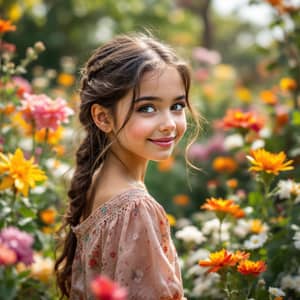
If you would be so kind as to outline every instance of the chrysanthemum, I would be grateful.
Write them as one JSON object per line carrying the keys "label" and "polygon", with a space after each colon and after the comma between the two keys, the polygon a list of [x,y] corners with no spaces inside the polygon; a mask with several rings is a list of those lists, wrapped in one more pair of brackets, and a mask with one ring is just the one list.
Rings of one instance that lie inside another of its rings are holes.
{"label": "chrysanthemum", "polygon": [[0,19],[0,34],[3,33],[10,31],[14,31],[16,30],[16,26],[11,24],[11,21],[10,20],[6,20]]}
{"label": "chrysanthemum", "polygon": [[33,157],[29,160],[25,160],[22,150],[18,148],[14,154],[9,153],[7,156],[0,152],[0,175],[3,175],[3,178],[0,184],[0,190],[4,190],[13,186],[27,198],[29,189],[35,187],[36,182],[47,180],[47,178],[44,172],[34,163],[34,159]]}
{"label": "chrysanthemum", "polygon": [[213,253],[210,253],[209,258],[209,260],[201,260],[199,261],[199,265],[203,267],[209,267],[211,268],[207,271],[210,272],[217,272],[220,268],[228,266],[232,266],[236,264],[236,262],[232,253],[227,252],[226,248],[221,250]]}
{"label": "chrysanthemum", "polygon": [[244,211],[241,209],[239,205],[235,204],[233,200],[228,199],[228,200],[220,198],[216,199],[217,198],[208,198],[205,203],[200,208],[216,212],[227,213],[237,218],[241,218],[245,215]]}
{"label": "chrysanthemum", "polygon": [[264,149],[258,149],[256,150],[252,150],[251,152],[251,156],[247,156],[247,158],[253,166],[249,168],[249,171],[260,172],[265,172],[269,174],[272,174],[277,175],[282,171],[292,170],[294,167],[290,165],[294,162],[291,160],[286,161],[286,154],[283,152],[277,153],[273,153],[269,152]]}
{"label": "chrysanthemum", "polygon": [[266,271],[267,268],[265,262],[263,261],[256,261],[246,260],[242,260],[238,265],[237,269],[239,273],[243,274],[244,275],[250,275],[257,276],[261,273],[265,271]]}

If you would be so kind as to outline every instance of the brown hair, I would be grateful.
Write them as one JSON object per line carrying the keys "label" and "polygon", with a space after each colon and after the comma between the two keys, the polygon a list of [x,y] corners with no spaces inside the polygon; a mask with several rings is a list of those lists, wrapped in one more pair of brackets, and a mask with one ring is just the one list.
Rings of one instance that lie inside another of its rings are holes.
{"label": "brown hair", "polygon": [[[94,171],[99,167],[105,158],[105,154],[111,145],[105,133],[96,126],[90,112],[92,104],[97,103],[113,112],[115,107],[119,100],[133,89],[133,101],[138,91],[138,86],[144,73],[161,68],[162,65],[170,65],[176,68],[181,76],[184,84],[188,108],[196,125],[195,139],[198,133],[200,120],[188,101],[188,97],[191,79],[189,70],[186,64],[179,59],[169,47],[146,35],[125,35],[119,36],[97,49],[86,63],[82,73],[80,92],[81,102],[80,106],[79,119],[86,132],[86,136],[78,148],[76,154],[76,168],[68,190],[69,203],[60,232],[64,232],[63,238],[59,247],[60,252],[55,265],[55,269],[58,286],[62,293],[61,300],[65,296],[69,297],[71,283],[72,263],[74,258],[77,242],[76,237],[71,227],[79,224],[88,205],[87,200],[87,192],[91,184]],[[130,117],[130,111],[125,122],[121,128],[122,129]]]}

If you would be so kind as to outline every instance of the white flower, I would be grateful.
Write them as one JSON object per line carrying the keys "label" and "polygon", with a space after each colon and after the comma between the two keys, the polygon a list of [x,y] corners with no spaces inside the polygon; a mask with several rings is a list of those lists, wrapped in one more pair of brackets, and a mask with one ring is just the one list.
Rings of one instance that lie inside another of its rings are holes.
{"label": "white flower", "polygon": [[179,218],[176,222],[176,228],[180,229],[185,227],[189,225],[191,225],[191,221],[189,219],[185,218]]}
{"label": "white flower", "polygon": [[265,144],[265,141],[260,139],[256,140],[251,144],[251,149],[256,150],[262,148],[264,148]]}
{"label": "white flower", "polygon": [[248,241],[247,239],[244,243],[245,248],[248,249],[256,249],[262,247],[264,243],[265,243],[267,239],[267,235],[264,233],[257,235],[252,235]]}
{"label": "white flower", "polygon": [[266,127],[262,128],[259,132],[259,136],[263,138],[269,138],[271,135],[271,130],[269,128]]}
{"label": "white flower", "polygon": [[186,242],[194,242],[198,244],[200,244],[205,241],[206,241],[206,239],[203,235],[201,231],[199,231],[197,227],[190,225],[185,227],[181,230],[176,232],[175,237],[176,235],[176,238],[184,240]]}
{"label": "white flower", "polygon": [[193,264],[198,263],[199,260],[203,260],[208,258],[210,253],[208,250],[201,248],[199,249],[191,254],[192,255],[189,255],[186,261],[186,263],[188,266],[195,265]]}
{"label": "white flower", "polygon": [[278,184],[278,187],[279,189],[277,193],[281,199],[288,199],[292,197],[293,196],[295,196],[295,203],[296,203],[300,202],[300,183],[294,182],[293,180],[289,179],[287,180],[280,180]]}
{"label": "white flower", "polygon": [[300,249],[300,231],[297,231],[293,237],[294,243],[295,248]]}
{"label": "white flower", "polygon": [[[220,223],[219,219],[215,218],[205,222],[202,228],[202,231],[204,235],[211,235],[214,242],[219,242],[219,235]],[[231,225],[229,222],[222,222],[221,233],[221,240],[224,241],[228,241],[230,238],[229,230]]]}
{"label": "white flower", "polygon": [[238,134],[234,134],[227,136],[224,140],[224,149],[228,151],[233,149],[236,148],[242,147],[244,145],[244,141],[242,135]]}
{"label": "white flower", "polygon": [[285,292],[278,288],[273,287],[269,287],[268,291],[271,295],[279,297],[281,296],[285,296]]}
{"label": "white flower", "polygon": [[287,276],[282,277],[281,282],[281,288],[284,289],[295,289],[295,282],[294,278],[290,275],[285,275]]}

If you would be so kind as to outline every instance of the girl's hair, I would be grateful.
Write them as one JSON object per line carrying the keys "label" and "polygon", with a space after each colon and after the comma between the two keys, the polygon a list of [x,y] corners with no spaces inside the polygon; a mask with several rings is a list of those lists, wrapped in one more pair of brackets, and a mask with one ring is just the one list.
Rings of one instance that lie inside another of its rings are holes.
{"label": "girl's hair", "polygon": [[[147,72],[160,69],[167,65],[177,69],[183,81],[186,94],[187,106],[196,125],[194,138],[188,146],[192,144],[198,134],[200,126],[200,119],[197,114],[192,108],[188,99],[191,79],[189,70],[186,64],[178,58],[170,48],[152,37],[141,34],[134,35],[121,35],[97,49],[86,63],[82,73],[80,92],[81,101],[79,115],[79,119],[86,132],[86,136],[78,148],[76,154],[76,168],[68,190],[69,203],[60,232],[64,232],[61,242],[61,251],[56,261],[55,268],[58,286],[62,293],[61,300],[65,296],[69,297],[71,283],[72,263],[74,258],[77,242],[76,237],[71,227],[78,225],[85,216],[89,206],[87,199],[87,192],[91,185],[93,173],[102,163],[111,144],[105,133],[96,126],[90,113],[92,105],[96,103],[110,110],[112,114],[119,100],[132,90],[134,100],[138,92],[139,84],[143,75]],[[132,106],[124,123],[122,129],[130,117],[133,107],[133,100]]]}

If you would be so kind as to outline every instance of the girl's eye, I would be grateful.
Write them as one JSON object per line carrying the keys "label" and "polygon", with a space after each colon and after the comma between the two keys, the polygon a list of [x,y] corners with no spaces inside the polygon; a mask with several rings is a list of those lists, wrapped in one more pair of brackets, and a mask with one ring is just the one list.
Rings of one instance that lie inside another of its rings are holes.
{"label": "girl's eye", "polygon": [[145,105],[140,107],[136,110],[139,112],[147,113],[151,113],[155,111],[154,107],[151,105]]}
{"label": "girl's eye", "polygon": [[186,106],[186,104],[181,102],[182,103],[175,103],[172,107],[172,109],[176,111],[180,111],[184,109]]}

